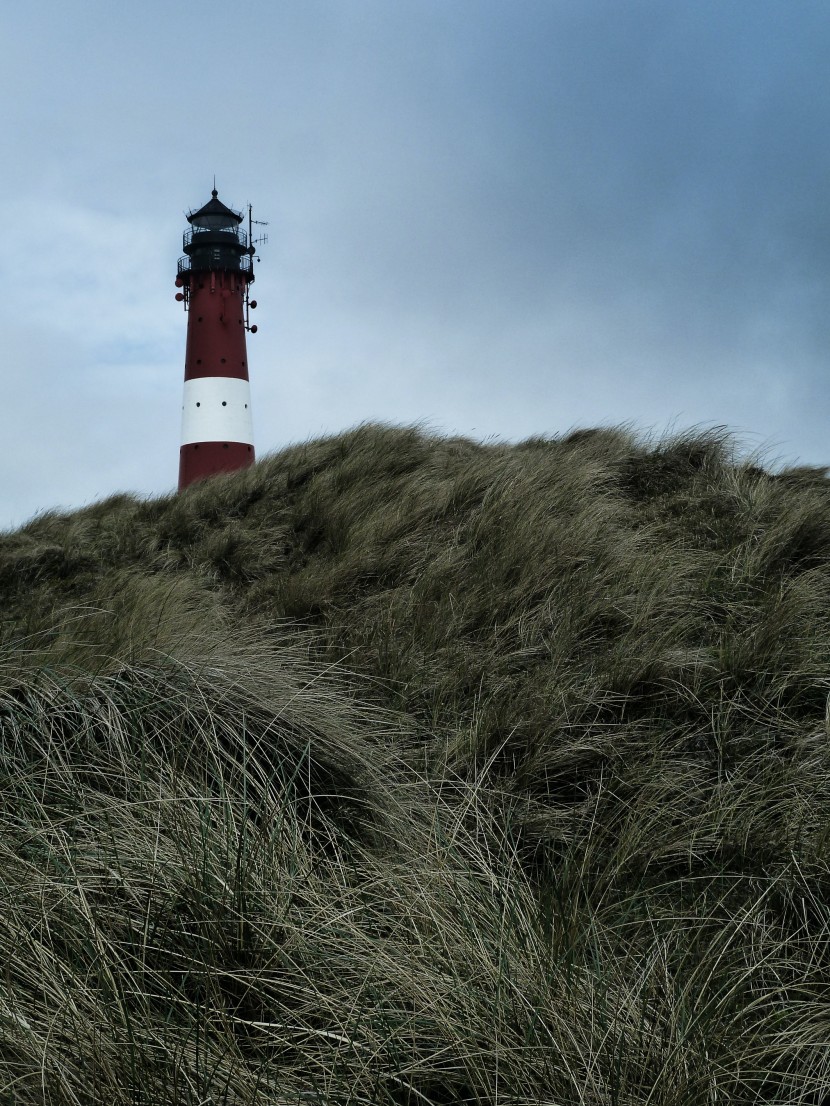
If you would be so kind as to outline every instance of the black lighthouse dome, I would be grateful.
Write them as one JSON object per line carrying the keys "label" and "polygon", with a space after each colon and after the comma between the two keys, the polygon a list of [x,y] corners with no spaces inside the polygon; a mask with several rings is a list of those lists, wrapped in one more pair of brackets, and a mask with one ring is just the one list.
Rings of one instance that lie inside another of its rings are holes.
{"label": "black lighthouse dome", "polygon": [[187,220],[192,226],[207,230],[214,229],[232,229],[240,224],[243,217],[241,213],[236,212],[229,208],[218,199],[218,193],[215,187],[212,191],[212,198],[201,208],[187,216]]}

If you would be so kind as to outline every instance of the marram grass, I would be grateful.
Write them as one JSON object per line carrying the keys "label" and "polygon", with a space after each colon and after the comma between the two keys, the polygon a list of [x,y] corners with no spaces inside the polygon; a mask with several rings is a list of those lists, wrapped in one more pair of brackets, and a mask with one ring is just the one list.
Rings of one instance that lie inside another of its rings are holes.
{"label": "marram grass", "polygon": [[202,1106],[491,1103],[506,1106],[671,1106],[830,1103],[830,484],[817,469],[772,474],[738,456],[723,432],[648,443],[615,429],[507,446],[438,438],[416,430],[367,427],[284,451],[241,473],[150,502],[123,495],[71,515],[46,514],[0,539],[0,1105]]}

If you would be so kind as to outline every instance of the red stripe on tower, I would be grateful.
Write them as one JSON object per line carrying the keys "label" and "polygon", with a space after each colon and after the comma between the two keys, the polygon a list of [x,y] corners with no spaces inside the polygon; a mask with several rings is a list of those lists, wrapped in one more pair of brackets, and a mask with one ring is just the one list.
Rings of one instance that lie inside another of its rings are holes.
{"label": "red stripe on tower", "polygon": [[215,474],[244,468],[254,462],[251,404],[246,347],[246,330],[256,331],[256,327],[248,327],[247,308],[256,304],[248,299],[248,289],[253,280],[253,248],[246,233],[240,227],[242,215],[223,205],[214,187],[210,202],[187,216],[190,227],[183,239],[184,254],[178,265],[177,286],[184,290],[175,297],[184,302],[188,318],[178,491]]}

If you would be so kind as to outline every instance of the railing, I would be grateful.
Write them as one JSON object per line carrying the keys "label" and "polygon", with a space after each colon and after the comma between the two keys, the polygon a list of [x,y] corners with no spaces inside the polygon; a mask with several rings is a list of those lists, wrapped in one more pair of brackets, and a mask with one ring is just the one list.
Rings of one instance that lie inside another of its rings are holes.
{"label": "railing", "polygon": [[[221,258],[210,257],[206,259],[200,258],[195,271],[220,271],[240,272],[248,274],[253,274],[253,265],[252,258],[246,254],[230,259],[230,264],[223,263]],[[186,255],[179,258],[177,269],[178,275],[193,272],[192,259]],[[206,264],[201,262],[207,260]]]}
{"label": "railing", "polygon": [[198,227],[192,227],[183,234],[183,248],[187,249],[191,244],[198,246],[198,242],[193,243],[193,239],[204,235],[211,236],[216,243],[231,242],[237,243],[247,249],[248,245],[248,235],[244,230],[233,227],[222,229],[217,229]]}

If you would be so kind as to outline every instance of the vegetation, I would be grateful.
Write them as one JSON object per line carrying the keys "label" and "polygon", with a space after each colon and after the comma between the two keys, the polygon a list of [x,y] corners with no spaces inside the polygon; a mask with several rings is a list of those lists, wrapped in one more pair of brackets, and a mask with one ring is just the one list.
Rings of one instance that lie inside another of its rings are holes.
{"label": "vegetation", "polygon": [[438,438],[418,430],[366,427],[286,450],[245,471],[149,502],[122,495],[73,514],[47,513],[0,539],[0,812],[0,1105],[225,1106],[499,1104],[506,1106],[668,1106],[830,1103],[830,485],[822,469],[768,473],[717,432],[646,443],[619,429],[507,445]]}

